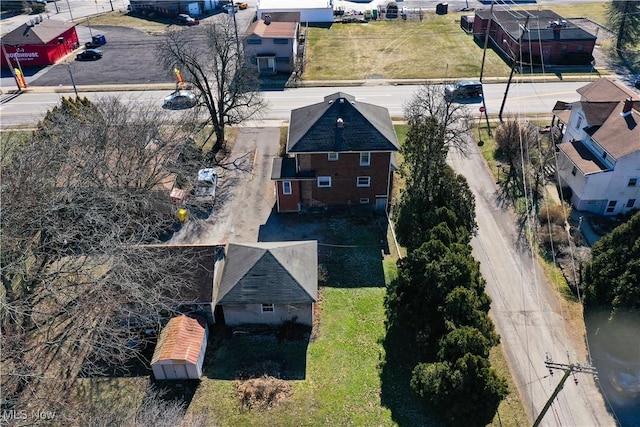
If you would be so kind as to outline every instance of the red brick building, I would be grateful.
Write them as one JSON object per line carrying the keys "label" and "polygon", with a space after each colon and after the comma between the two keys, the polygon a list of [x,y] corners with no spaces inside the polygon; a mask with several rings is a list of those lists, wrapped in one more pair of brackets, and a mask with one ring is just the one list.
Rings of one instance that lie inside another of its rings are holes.
{"label": "red brick building", "polygon": [[4,51],[1,55],[1,64],[3,68],[8,66],[7,57],[8,55],[11,67],[18,67],[18,62],[22,68],[27,67],[52,65],[78,47],[79,41],[74,24],[55,20],[47,19],[37,22],[38,18],[34,18],[31,22],[22,25],[4,36],[0,39]]}
{"label": "red brick building", "polygon": [[388,109],[357,101],[350,95],[338,92],[324,98],[323,102],[292,110],[285,158],[274,159],[271,178],[276,182],[277,212],[295,212],[314,207],[346,207],[356,205],[367,205],[372,209],[383,211],[387,209],[391,192],[395,167],[395,153],[400,149]]}
{"label": "red brick building", "polygon": [[597,37],[569,22],[550,10],[494,10],[492,16],[489,10],[482,9],[476,12],[473,22],[473,34],[477,41],[483,45],[486,34],[489,30],[489,43],[500,54],[511,61],[515,60],[519,67],[533,67],[581,65],[590,65],[593,60],[592,54]]}

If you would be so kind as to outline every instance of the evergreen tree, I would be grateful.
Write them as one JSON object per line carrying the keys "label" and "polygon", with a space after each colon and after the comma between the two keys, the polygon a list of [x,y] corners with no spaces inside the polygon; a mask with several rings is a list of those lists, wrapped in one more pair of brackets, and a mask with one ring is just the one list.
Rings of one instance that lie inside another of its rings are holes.
{"label": "evergreen tree", "polygon": [[612,0],[607,6],[607,17],[609,26],[616,32],[616,48],[620,56],[624,48],[630,47],[639,42],[640,38],[640,1],[624,0]]}

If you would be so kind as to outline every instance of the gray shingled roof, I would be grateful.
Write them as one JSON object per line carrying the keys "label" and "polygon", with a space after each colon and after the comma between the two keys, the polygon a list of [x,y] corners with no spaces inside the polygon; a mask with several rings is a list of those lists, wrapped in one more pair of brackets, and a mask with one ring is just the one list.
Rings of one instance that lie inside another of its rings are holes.
{"label": "gray shingled roof", "polygon": [[296,241],[292,242],[266,242],[246,244],[228,244],[226,262],[220,283],[218,294],[217,304],[221,305],[240,304],[262,304],[269,303],[278,304],[315,302],[317,298],[317,241]]}
{"label": "gray shingled roof", "polygon": [[3,44],[10,45],[27,45],[31,44],[40,45],[49,43],[66,31],[75,26],[75,24],[49,19],[46,19],[41,22],[33,26],[24,24],[5,35],[1,39]]}
{"label": "gray shingled roof", "polygon": [[[287,145],[287,152],[351,152],[374,151],[399,151],[399,146],[390,115],[386,108],[358,101],[351,95],[338,92],[324,98],[323,102],[292,110]],[[343,120],[343,127],[337,127],[338,118]]]}

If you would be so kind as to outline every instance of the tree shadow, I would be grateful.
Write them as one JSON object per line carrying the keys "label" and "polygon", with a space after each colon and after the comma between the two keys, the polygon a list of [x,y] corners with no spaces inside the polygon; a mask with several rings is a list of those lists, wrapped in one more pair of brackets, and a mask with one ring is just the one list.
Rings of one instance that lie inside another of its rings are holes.
{"label": "tree shadow", "polygon": [[379,374],[381,381],[381,404],[391,411],[393,420],[400,426],[440,426],[439,421],[433,416],[429,416],[425,411],[426,407],[420,402],[410,387],[411,374],[418,361],[413,356],[415,352],[411,345],[413,338],[405,331],[395,326],[391,326],[387,331],[382,343],[385,353],[385,359],[381,361]]}

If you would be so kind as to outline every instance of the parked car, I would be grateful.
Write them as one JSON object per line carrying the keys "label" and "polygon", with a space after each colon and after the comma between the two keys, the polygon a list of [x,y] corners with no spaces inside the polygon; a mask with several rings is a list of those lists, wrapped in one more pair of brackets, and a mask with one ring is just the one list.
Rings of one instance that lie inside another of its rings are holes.
{"label": "parked car", "polygon": [[86,49],[85,51],[81,52],[76,55],[76,60],[97,60],[103,57],[103,53],[101,50],[97,49]]}
{"label": "parked car", "polygon": [[476,98],[482,96],[483,91],[482,87],[482,83],[478,81],[462,81],[452,85],[445,85],[444,91],[445,99],[452,100],[462,98]]}
{"label": "parked car", "polygon": [[191,192],[190,198],[191,202],[194,202],[202,204],[213,204],[216,194],[217,179],[218,179],[216,170],[213,168],[205,168],[198,171],[197,179],[194,187]]}
{"label": "parked car", "polygon": [[215,200],[218,177],[217,172],[214,168],[203,168],[198,171],[195,182],[184,182],[181,184],[176,184],[171,191],[170,196],[171,201],[186,206],[209,209],[213,204]]}
{"label": "parked car", "polygon": [[248,7],[248,3],[244,2],[236,2],[235,5],[241,10],[247,9]]}
{"label": "parked car", "polygon": [[179,23],[185,24],[191,26],[195,25],[199,25],[199,20],[196,19],[187,14],[179,14],[177,18]]}
{"label": "parked car", "polygon": [[197,103],[197,99],[196,95],[192,92],[188,90],[177,90],[164,98],[163,104],[163,108],[171,109],[175,108],[182,109],[186,109],[194,107]]}

